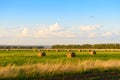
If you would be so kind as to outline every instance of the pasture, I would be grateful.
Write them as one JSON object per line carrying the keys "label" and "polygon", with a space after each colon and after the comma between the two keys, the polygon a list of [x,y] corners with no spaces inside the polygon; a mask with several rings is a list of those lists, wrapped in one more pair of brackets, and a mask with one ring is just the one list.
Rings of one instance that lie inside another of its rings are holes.
{"label": "pasture", "polygon": [[[94,72],[96,73],[97,71],[102,74],[103,73],[106,71],[113,71],[113,72],[117,70],[119,73],[120,69],[120,52],[118,51],[110,51],[112,50],[104,51],[96,51],[96,55],[90,55],[88,51],[84,50],[83,51],[71,50],[71,52],[75,52],[76,53],[76,57],[71,58],[67,58],[66,55],[69,52],[66,50],[40,50],[42,51],[34,50],[0,50],[0,78],[3,79],[23,79],[23,80],[28,79],[33,79],[40,78],[40,80],[45,79],[46,79],[46,76],[53,77],[57,76],[72,75],[80,73],[80,74],[84,75],[85,73]],[[38,52],[45,52],[46,54],[47,55],[43,57],[39,57],[37,56]],[[12,71],[13,74],[12,75],[8,74]],[[119,74],[116,78],[120,78],[120,76]],[[93,77],[90,79],[95,78],[96,80],[96,77]],[[85,78],[86,80],[88,79],[86,78]],[[98,75],[97,73],[96,75]],[[114,78],[116,77],[112,77]],[[113,70],[114,69],[116,70]],[[110,78],[110,75],[109,76]]]}

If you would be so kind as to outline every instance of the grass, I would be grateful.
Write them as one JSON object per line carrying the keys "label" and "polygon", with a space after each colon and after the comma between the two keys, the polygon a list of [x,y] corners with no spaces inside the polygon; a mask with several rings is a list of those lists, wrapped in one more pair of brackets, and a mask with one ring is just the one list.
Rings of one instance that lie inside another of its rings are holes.
{"label": "grass", "polygon": [[[44,51],[46,52],[46,56],[44,57],[38,57],[37,55],[38,51],[22,50],[18,51],[18,50],[11,51],[7,51],[1,50],[0,53],[0,79],[7,80],[28,80],[38,79],[42,80],[50,78],[58,77],[59,78],[53,80],[57,80],[66,80],[65,77],[61,78],[61,76],[65,76],[66,75],[69,80],[70,76],[68,75],[72,75],[73,76],[70,80],[74,80],[74,74],[76,79],[76,74],[80,76],[85,77],[84,80],[86,79],[87,80],[85,76],[89,76],[88,77],[91,79],[100,79],[101,77],[97,75],[101,75],[104,76],[101,78],[109,78],[115,80],[113,79],[119,78],[120,80],[120,75],[113,77],[115,76],[107,75],[105,76],[101,74],[107,74],[106,71],[111,73],[112,75],[113,73],[113,72],[117,71],[119,72],[115,74],[120,74],[120,52],[109,52],[111,51],[105,52],[100,52],[98,51],[96,55],[89,55],[89,52],[84,51],[84,52],[73,51],[76,53],[76,57],[72,58],[67,58],[66,55],[67,51],[58,51],[60,52],[52,51]],[[95,76],[92,76],[93,75],[96,75],[96,78]],[[91,75],[92,73],[91,77],[89,77]],[[50,79],[52,80],[54,79]],[[49,78],[46,78],[47,77]]]}
{"label": "grass", "polygon": [[66,58],[66,53],[69,53],[66,51],[62,51],[58,52],[54,51],[44,51],[46,52],[46,56],[44,57],[38,57],[37,55],[38,51],[25,51],[23,50],[19,51],[15,50],[17,51],[0,51],[0,66],[6,66],[10,64],[13,65],[13,64],[16,65],[32,64],[40,63],[44,63],[48,62],[52,63],[56,63],[60,61],[67,62],[76,62],[78,60],[110,60],[108,59],[116,60],[120,60],[120,52],[97,52],[97,54],[95,55],[89,55],[89,53],[87,52],[80,52],[76,51],[75,54],[76,52],[76,57],[71,59]]}
{"label": "grass", "polygon": [[0,67],[0,79],[15,79],[13,80],[17,79],[21,79],[19,80],[24,79],[22,80],[31,79],[36,79],[40,78],[43,79],[47,77],[49,78],[57,76],[62,76],[68,74],[66,75],[79,74],[77,73],[82,74],[86,74],[90,73],[90,74],[94,72],[94,74],[98,72],[103,73],[106,71],[112,70],[116,70],[116,68],[119,72],[120,70],[120,61],[118,60],[111,60],[105,61],[99,60],[93,61],[95,60],[87,60],[83,61],[79,61],[76,63],[68,63],[70,62],[65,63],[59,62],[61,63],[51,63],[53,64],[49,63],[43,64],[42,63],[31,65],[23,65],[21,66],[9,65],[5,67]]}

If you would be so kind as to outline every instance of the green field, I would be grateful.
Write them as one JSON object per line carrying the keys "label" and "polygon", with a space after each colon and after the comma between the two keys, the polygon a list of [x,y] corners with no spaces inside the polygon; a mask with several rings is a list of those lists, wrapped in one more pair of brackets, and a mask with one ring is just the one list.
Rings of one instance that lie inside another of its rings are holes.
{"label": "green field", "polygon": [[[93,75],[96,74],[96,76],[101,74],[107,74],[103,72],[113,71],[112,72],[112,73],[116,71],[119,72],[120,70],[120,52],[116,52],[108,51],[104,52],[99,51],[95,52],[98,54],[94,55],[89,55],[89,52],[87,51],[77,52],[79,51],[73,51],[76,53],[76,57],[72,58],[67,58],[66,55],[67,51],[58,51],[60,52],[54,51],[43,51],[46,52],[46,56],[44,57],[38,57],[37,54],[40,51],[28,50],[11,50],[7,51],[5,50],[1,50],[0,53],[0,78],[3,79],[7,80],[12,79],[16,80],[16,79],[20,80],[33,79],[38,79],[42,80],[46,79],[46,76],[49,76],[51,79],[51,76],[54,77],[70,75],[78,74],[82,74],[83,76],[88,76],[89,74],[87,73],[92,73],[93,71]],[[90,79],[99,79],[99,76],[97,77],[90,77]],[[117,75],[119,76],[112,77],[113,79],[120,78],[120,75]],[[12,75],[8,75],[11,71],[9,70],[12,70],[13,74]],[[109,74],[107,78],[111,78]],[[6,74],[3,72],[7,72]],[[87,80],[87,78],[83,78]],[[63,78],[62,78],[63,80],[65,79]],[[22,71],[24,72],[21,72]],[[27,72],[29,73],[26,73]],[[69,79],[69,76],[68,77]]]}
{"label": "green field", "polygon": [[85,51],[83,52],[73,51],[76,53],[76,57],[74,58],[68,59],[70,58],[66,58],[66,55],[67,51],[58,51],[60,52],[52,51],[44,51],[46,52],[46,56],[44,57],[38,57],[37,54],[39,51],[25,50],[19,50],[7,51],[3,50],[5,51],[0,51],[0,66],[12,65],[14,64],[15,65],[21,65],[28,64],[43,63],[49,62],[51,63],[55,62],[56,63],[60,61],[65,62],[75,62],[79,60],[111,60],[109,59],[116,60],[120,60],[120,52],[100,52],[98,51],[96,55],[89,55],[89,52]]}

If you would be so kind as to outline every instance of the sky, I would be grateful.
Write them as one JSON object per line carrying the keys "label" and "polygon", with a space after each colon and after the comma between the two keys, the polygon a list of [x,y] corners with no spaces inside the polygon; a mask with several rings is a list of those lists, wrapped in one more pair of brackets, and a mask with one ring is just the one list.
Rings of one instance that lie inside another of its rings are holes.
{"label": "sky", "polygon": [[64,45],[73,44],[92,44],[113,43],[120,43],[120,0],[0,0],[0,45],[47,45],[66,44]]}

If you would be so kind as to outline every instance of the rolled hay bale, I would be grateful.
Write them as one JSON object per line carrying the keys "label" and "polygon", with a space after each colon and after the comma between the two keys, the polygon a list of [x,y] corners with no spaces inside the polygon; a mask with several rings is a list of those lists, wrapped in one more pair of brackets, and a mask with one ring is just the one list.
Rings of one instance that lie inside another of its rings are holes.
{"label": "rolled hay bale", "polygon": [[89,54],[91,55],[95,55],[96,53],[97,52],[93,50],[89,50]]}
{"label": "rolled hay bale", "polygon": [[46,56],[46,53],[44,52],[40,52],[36,55],[38,55],[38,57],[42,57]]}
{"label": "rolled hay bale", "polygon": [[6,51],[9,51],[9,49],[6,49]]}
{"label": "rolled hay bale", "polygon": [[33,49],[33,51],[39,51],[37,49]]}
{"label": "rolled hay bale", "polygon": [[67,55],[68,58],[76,57],[76,56],[75,52],[68,52]]}
{"label": "rolled hay bale", "polygon": [[46,51],[51,51],[48,49],[46,49]]}
{"label": "rolled hay bale", "polygon": [[59,52],[61,50],[56,49],[56,52]]}
{"label": "rolled hay bale", "polygon": [[67,53],[68,52],[71,50],[67,49]]}
{"label": "rolled hay bale", "polygon": [[78,52],[82,52],[82,50],[78,50]]}

